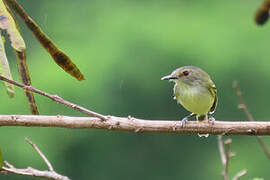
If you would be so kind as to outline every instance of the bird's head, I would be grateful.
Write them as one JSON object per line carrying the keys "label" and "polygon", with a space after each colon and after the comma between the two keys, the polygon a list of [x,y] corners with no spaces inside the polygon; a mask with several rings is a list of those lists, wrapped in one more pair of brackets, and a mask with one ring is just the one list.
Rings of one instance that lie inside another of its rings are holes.
{"label": "bird's head", "polygon": [[206,84],[209,80],[211,81],[210,77],[209,76],[206,72],[199,68],[194,66],[184,66],[179,68],[174,71],[169,75],[162,77],[161,80],[168,80],[173,81],[176,83],[183,83],[190,86],[196,86]]}

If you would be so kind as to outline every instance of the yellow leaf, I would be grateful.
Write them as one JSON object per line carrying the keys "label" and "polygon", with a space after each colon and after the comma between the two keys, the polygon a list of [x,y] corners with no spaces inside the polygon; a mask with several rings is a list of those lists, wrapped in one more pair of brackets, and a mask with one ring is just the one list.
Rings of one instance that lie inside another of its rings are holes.
{"label": "yellow leaf", "polygon": [[25,49],[25,44],[23,39],[20,34],[19,30],[17,29],[17,25],[15,21],[5,5],[2,0],[0,2],[0,29],[5,30],[9,36],[10,42],[11,40],[11,45],[16,51],[20,51],[20,52]]}
{"label": "yellow leaf", "polygon": [[[2,76],[12,80],[12,76],[10,70],[9,64],[6,56],[4,45],[4,38],[0,38],[0,73]],[[14,97],[14,86],[12,84],[5,82],[4,82],[8,94],[10,98]]]}

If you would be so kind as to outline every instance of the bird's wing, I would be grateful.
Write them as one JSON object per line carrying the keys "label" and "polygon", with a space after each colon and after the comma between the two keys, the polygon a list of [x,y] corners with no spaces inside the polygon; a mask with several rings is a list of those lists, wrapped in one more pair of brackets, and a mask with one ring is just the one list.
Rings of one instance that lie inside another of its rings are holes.
{"label": "bird's wing", "polygon": [[178,89],[177,84],[175,84],[173,90],[174,94],[174,98],[176,101],[179,96],[179,93],[177,89],[177,87]]}
{"label": "bird's wing", "polygon": [[209,89],[209,90],[213,96],[214,97],[214,101],[212,107],[210,109],[209,114],[213,114],[216,108],[218,100],[217,94],[217,90],[214,84],[212,84],[212,85]]}

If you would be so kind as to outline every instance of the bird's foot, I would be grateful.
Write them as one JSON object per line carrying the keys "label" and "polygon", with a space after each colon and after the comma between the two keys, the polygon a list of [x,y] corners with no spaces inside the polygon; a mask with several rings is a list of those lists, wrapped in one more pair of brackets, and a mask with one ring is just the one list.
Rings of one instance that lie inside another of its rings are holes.
{"label": "bird's foot", "polygon": [[212,116],[209,117],[209,122],[213,125],[215,121],[215,118]]}
{"label": "bird's foot", "polygon": [[184,117],[181,121],[182,123],[182,127],[183,129],[186,125],[187,120],[188,122],[188,117]]}
{"label": "bird's foot", "polygon": [[181,120],[182,124],[181,122],[182,126],[183,129],[186,125],[187,120],[188,122],[188,118],[190,118],[196,116],[196,114],[192,113],[191,114],[185,117]]}

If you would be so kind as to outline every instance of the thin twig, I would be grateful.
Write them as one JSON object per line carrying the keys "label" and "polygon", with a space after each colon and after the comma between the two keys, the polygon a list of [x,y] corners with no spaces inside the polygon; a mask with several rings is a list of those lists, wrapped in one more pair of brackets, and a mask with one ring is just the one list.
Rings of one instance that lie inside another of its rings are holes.
{"label": "thin twig", "polygon": [[229,168],[230,152],[230,145],[232,142],[232,140],[230,139],[228,139],[224,141],[225,147],[225,153],[226,161],[224,169],[224,175],[223,173],[224,177],[224,180],[229,180],[229,177],[228,172]]}
{"label": "thin twig", "polygon": [[228,172],[229,160],[230,157],[229,146],[231,142],[231,139],[226,140],[225,143],[226,141],[225,145],[226,149],[224,151],[224,147],[222,137],[220,134],[218,137],[218,146],[220,154],[221,160],[223,167],[222,175],[224,180],[229,180]]}
{"label": "thin twig", "polygon": [[226,156],[224,150],[223,141],[222,140],[222,136],[220,135],[218,135],[218,146],[220,154],[222,165],[225,166],[226,162]]}
{"label": "thin twig", "polygon": [[50,171],[54,171],[54,170],[51,164],[45,156],[39,149],[36,145],[31,142],[28,138],[25,138],[25,141],[33,147],[33,148],[40,156],[46,164],[48,167]]}
{"label": "thin twig", "polygon": [[[232,142],[232,140],[230,139],[225,140],[224,143],[223,142],[222,137],[220,134],[218,137],[218,146],[220,154],[221,160],[223,166],[223,170],[222,175],[224,180],[230,180],[229,175],[229,162],[231,157],[234,156],[234,153],[230,152],[230,145]],[[247,170],[243,170],[239,172],[234,176],[233,180],[239,180],[237,179],[243,176],[247,173]],[[223,144],[225,144],[225,149],[224,151],[224,146]]]}
{"label": "thin twig", "polygon": [[[249,111],[247,106],[242,95],[242,93],[237,81],[235,80],[233,83],[233,87],[235,90],[236,94],[238,97],[239,101],[238,108],[242,110],[246,115],[249,121],[254,121],[254,117],[252,115]],[[263,150],[265,155],[267,156],[270,161],[270,152],[266,145],[265,144],[262,137],[258,136],[256,136],[256,138]]]}
{"label": "thin twig", "polygon": [[28,86],[6,78],[0,75],[0,80],[1,80],[25,89],[26,91],[30,91],[41,95],[49,98],[52,100],[77,110],[81,112],[89,115],[92,116],[99,118],[102,120],[107,120],[107,117],[105,116],[90,110],[76,104],[70,102],[62,98],[57,95],[53,95],[40,90],[35,88],[31,86]]}
{"label": "thin twig", "polygon": [[235,81],[237,80],[233,81],[233,85],[232,86],[235,91],[239,101],[238,108],[242,110],[246,115],[249,121],[254,121],[254,117],[252,115],[249,111],[242,95],[242,93],[237,81]]}
{"label": "thin twig", "polygon": [[243,170],[242,170],[235,175],[232,180],[237,180],[247,174],[247,170],[245,169]]}
{"label": "thin twig", "polygon": [[0,171],[0,173],[12,173],[16,174],[32,176],[37,177],[41,177],[49,179],[60,180],[71,180],[67,177],[62,175],[55,172],[51,164],[44,154],[40,151],[36,145],[29,140],[30,139],[25,138],[26,142],[30,144],[41,157],[45,162],[49,168],[49,171],[43,171],[35,169],[31,167],[30,167],[23,169],[19,169],[14,167],[13,165],[6,161],[4,161],[4,164],[7,166],[5,167],[4,165]]}

